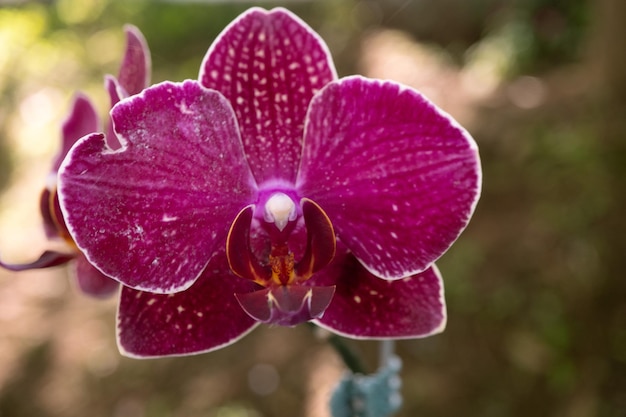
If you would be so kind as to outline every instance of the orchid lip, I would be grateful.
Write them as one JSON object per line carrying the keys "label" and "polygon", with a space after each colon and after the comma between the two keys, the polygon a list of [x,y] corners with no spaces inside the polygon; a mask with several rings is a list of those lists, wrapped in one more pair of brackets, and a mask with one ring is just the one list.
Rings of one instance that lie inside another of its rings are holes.
{"label": "orchid lip", "polygon": [[297,285],[293,286],[284,286],[273,288],[268,288],[244,294],[234,294],[237,300],[245,312],[251,317],[260,322],[285,326],[292,326],[321,317],[330,304],[335,291],[335,286],[322,286],[307,287]]}

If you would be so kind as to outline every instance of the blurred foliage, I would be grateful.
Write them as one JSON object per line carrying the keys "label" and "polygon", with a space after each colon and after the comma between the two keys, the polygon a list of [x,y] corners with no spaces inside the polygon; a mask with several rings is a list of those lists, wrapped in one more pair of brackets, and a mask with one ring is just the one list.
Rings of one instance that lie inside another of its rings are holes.
{"label": "blurred foliage", "polygon": [[410,33],[420,40],[435,43],[443,47],[459,62],[465,61],[467,53],[483,44],[496,44],[500,54],[507,54],[507,63],[512,75],[536,71],[575,60],[579,58],[581,42],[583,42],[588,24],[588,2],[584,0],[443,0],[435,1],[365,0],[358,3],[361,20],[370,25],[398,28]]}
{"label": "blurred foliage", "polygon": [[[340,75],[356,72],[361,36],[382,27],[400,30],[443,51],[457,66],[479,68],[502,83],[493,100],[481,105],[471,131],[479,143],[484,166],[484,192],[474,220],[461,238],[439,264],[445,280],[449,313],[448,329],[441,336],[399,343],[399,352],[405,362],[404,381],[405,403],[400,416],[512,416],[619,417],[626,411],[626,303],[624,269],[624,138],[623,105],[597,97],[590,68],[591,25],[602,26],[588,0],[461,0],[417,1],[396,0],[326,1],[260,3],[265,7],[281,5],[291,8],[323,35],[335,57]],[[10,162],[17,167],[27,153],[56,147],[58,123],[74,89],[86,90],[106,110],[101,75],[115,72],[123,42],[122,24],[131,22],[146,34],[153,56],[154,80],[195,78],[202,58],[214,37],[251,2],[168,2],[92,0],[61,0],[54,2],[30,2],[0,7],[0,186],[8,181]],[[324,346],[302,326],[296,329],[260,329],[229,349],[196,357],[143,362],[122,359],[113,372],[102,375],[83,370],[76,389],[83,391],[73,409],[54,410],[37,401],[36,392],[45,388],[54,356],[46,342],[24,352],[19,371],[0,388],[0,415],[13,416],[189,416],[204,415],[225,417],[303,415],[304,399],[310,392],[303,375],[317,364]],[[246,374],[259,361],[273,364],[281,375],[281,385],[273,394],[263,397],[250,390]],[[539,79],[545,96],[536,106],[522,107],[507,99],[507,91],[530,84],[515,84],[529,73]],[[376,342],[351,343],[374,364]],[[601,39],[620,46],[621,38]],[[113,328],[113,318],[103,319]]]}
{"label": "blurred foliage", "polygon": [[[120,26],[129,22],[141,28],[149,41],[153,56],[155,82],[167,79],[178,80],[196,77],[200,61],[210,43],[225,25],[254,2],[154,2],[146,0],[123,1],[107,0],[60,0],[53,2],[15,1],[13,7],[0,5],[0,118],[0,160],[0,189],[7,181],[12,161],[5,137],[15,135],[9,132],[11,114],[7,110],[30,94],[45,87],[67,91],[85,89],[103,104],[105,99],[100,87],[102,74],[115,72],[119,53],[123,40]],[[440,2],[387,0],[349,0],[325,1],[261,2],[264,7],[287,5],[319,31],[327,41],[336,58],[339,74],[355,73],[359,35],[371,28],[390,27],[405,30],[421,40],[438,44],[458,61],[474,61],[487,62],[499,72],[511,76],[530,70],[536,70],[577,58],[586,26],[586,2],[582,0],[474,0],[470,1],[444,0]],[[57,96],[56,113],[47,117],[56,122],[59,118],[60,101]]]}

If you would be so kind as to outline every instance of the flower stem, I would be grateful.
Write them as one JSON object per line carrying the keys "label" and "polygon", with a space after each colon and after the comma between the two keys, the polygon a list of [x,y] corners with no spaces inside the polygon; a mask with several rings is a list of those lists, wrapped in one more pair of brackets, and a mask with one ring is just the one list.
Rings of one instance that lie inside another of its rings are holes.
{"label": "flower stem", "polygon": [[335,335],[331,335],[328,340],[329,342],[337,352],[343,361],[346,366],[352,373],[357,374],[366,374],[366,370],[363,361],[353,348],[352,348],[346,343],[344,339],[339,336]]}
{"label": "flower stem", "polygon": [[[335,334],[331,334],[325,337],[329,344],[333,347],[344,363],[345,366],[354,374],[366,374],[366,368],[361,357],[351,346],[347,344],[345,339]],[[310,327],[313,331],[320,330],[313,323],[309,323]]]}
{"label": "flower stem", "polygon": [[385,339],[380,342],[380,346],[379,367],[382,368],[388,365],[389,362],[394,355],[395,347],[395,340],[389,339]]}

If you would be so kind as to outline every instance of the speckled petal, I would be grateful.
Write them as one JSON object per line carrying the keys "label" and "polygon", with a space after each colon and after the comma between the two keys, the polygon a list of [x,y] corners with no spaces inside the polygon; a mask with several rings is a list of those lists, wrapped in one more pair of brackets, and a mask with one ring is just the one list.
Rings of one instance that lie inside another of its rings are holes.
{"label": "speckled petal", "polygon": [[360,339],[378,339],[391,338],[395,339],[424,337],[443,331],[446,323],[446,312],[443,294],[443,284],[437,268],[433,265],[421,273],[404,279],[391,281],[381,279],[371,274],[349,253],[343,251],[330,266],[316,274],[311,280],[311,285],[329,285],[336,284],[336,290],[333,299],[321,318],[314,320],[316,324],[340,335]]}
{"label": "speckled petal", "polygon": [[98,298],[106,298],[116,293],[120,286],[118,282],[104,275],[89,263],[85,257],[81,254],[76,256],[73,267],[77,286],[81,292],[90,296]]}
{"label": "speckled petal", "polygon": [[104,273],[136,289],[161,293],[180,291],[190,286],[201,273],[217,249],[222,247],[230,224],[239,210],[254,200],[255,186],[244,156],[233,112],[228,103],[219,93],[206,89],[193,80],[178,84],[167,82],[146,89],[143,93],[121,101],[112,111],[112,118],[123,147],[115,152],[106,146],[103,135],[91,135],[77,143],[62,166],[59,175],[59,200],[70,234],[91,263]]}
{"label": "speckled petal", "polygon": [[258,8],[252,8],[232,22],[221,34],[213,44],[204,59],[199,78],[203,85],[220,91],[232,104],[242,129],[242,138],[252,171],[259,184],[271,179],[278,178],[293,183],[301,151],[304,120],[309,103],[314,94],[327,83],[336,78],[334,67],[326,45],[318,35],[295,15],[285,9],[279,8],[268,11]]}
{"label": "speckled petal", "polygon": [[260,288],[248,280],[232,275],[226,266],[227,262],[223,254],[218,254],[196,283],[185,291],[169,295],[147,293],[123,287],[118,312],[118,345],[123,355],[139,358],[166,356],[177,356],[201,353],[219,349],[235,342],[244,336],[257,326],[257,322],[246,314],[235,299],[234,293],[246,293]]}
{"label": "speckled petal", "polygon": [[466,131],[451,118],[414,90],[392,83],[358,77],[350,77],[330,84],[314,98],[308,117],[302,163],[297,184],[299,194],[315,200],[331,219],[338,237],[372,274],[389,279],[403,278],[424,270],[447,250],[468,223],[479,196],[481,174],[476,144]]}

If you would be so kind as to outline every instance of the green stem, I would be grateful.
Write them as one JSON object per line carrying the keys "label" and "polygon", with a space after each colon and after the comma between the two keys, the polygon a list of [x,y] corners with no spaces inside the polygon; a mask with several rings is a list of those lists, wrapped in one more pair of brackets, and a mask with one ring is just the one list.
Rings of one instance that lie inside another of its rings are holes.
{"label": "green stem", "polygon": [[[365,375],[367,373],[362,359],[358,353],[353,348],[347,344],[345,339],[335,334],[332,334],[327,337],[328,342],[336,351],[346,366],[352,373]],[[310,328],[315,331],[318,328],[314,325],[310,323]]]}
{"label": "green stem", "polygon": [[352,373],[357,374],[366,374],[366,370],[362,360],[358,354],[349,345],[344,342],[346,341],[337,335],[333,335],[328,338],[329,343],[333,346],[343,361],[346,366],[350,369]]}
{"label": "green stem", "polygon": [[384,339],[386,340],[381,340],[380,345],[379,367],[382,368],[388,365],[389,361],[390,361],[394,354],[395,348],[395,341],[392,339]]}

